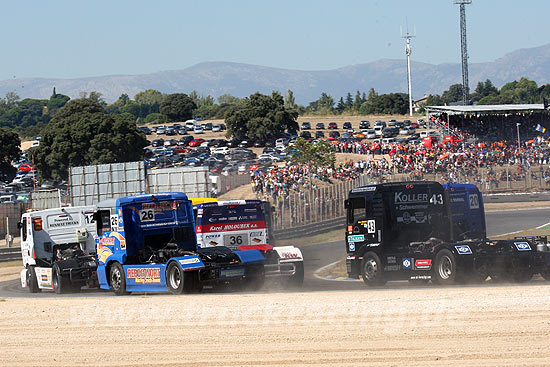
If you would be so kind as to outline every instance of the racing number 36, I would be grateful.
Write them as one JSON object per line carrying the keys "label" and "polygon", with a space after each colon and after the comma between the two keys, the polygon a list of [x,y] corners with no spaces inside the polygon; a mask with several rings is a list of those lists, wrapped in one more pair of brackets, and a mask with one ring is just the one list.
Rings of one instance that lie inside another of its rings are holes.
{"label": "racing number 36", "polygon": [[243,242],[242,236],[229,236],[230,244],[231,245],[241,245]]}

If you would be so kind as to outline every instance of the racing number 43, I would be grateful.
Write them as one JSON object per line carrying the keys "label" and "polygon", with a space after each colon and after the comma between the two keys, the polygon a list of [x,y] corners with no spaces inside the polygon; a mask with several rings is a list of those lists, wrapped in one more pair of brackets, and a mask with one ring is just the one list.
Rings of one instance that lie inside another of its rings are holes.
{"label": "racing number 43", "polygon": [[430,199],[430,203],[434,205],[443,205],[443,195],[441,194],[433,194],[431,198]]}

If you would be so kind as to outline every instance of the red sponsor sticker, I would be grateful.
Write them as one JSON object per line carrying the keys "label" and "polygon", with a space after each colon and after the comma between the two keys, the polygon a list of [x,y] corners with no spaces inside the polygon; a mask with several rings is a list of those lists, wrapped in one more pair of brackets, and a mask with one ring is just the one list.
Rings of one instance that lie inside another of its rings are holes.
{"label": "red sponsor sticker", "polygon": [[197,226],[197,233],[221,232],[234,231],[248,230],[257,229],[263,229],[267,227],[265,221],[250,221],[252,222],[230,223],[217,224],[211,225],[207,225]]}
{"label": "red sponsor sticker", "polygon": [[160,283],[160,268],[128,268],[127,271],[127,279],[134,279],[136,283]]}
{"label": "red sponsor sticker", "polygon": [[430,259],[418,259],[420,260],[415,260],[415,268],[418,269],[430,269],[431,267],[432,260]]}

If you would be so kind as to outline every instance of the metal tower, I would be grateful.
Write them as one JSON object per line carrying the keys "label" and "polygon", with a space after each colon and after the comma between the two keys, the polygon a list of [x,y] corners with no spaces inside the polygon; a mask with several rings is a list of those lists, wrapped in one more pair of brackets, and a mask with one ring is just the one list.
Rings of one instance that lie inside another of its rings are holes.
{"label": "metal tower", "polygon": [[463,104],[468,106],[469,102],[469,90],[468,67],[467,38],[466,35],[466,23],[465,4],[471,4],[473,0],[453,0],[455,4],[460,4],[460,20],[461,42],[462,68],[463,90]]}
{"label": "metal tower", "polygon": [[411,71],[410,56],[412,52],[411,43],[411,38],[413,38],[416,36],[410,34],[407,29],[406,35],[405,33],[404,36],[402,31],[401,30],[401,35],[406,41],[406,47],[407,63],[408,83],[409,105],[409,111],[411,117],[413,115],[412,96],[412,88]]}

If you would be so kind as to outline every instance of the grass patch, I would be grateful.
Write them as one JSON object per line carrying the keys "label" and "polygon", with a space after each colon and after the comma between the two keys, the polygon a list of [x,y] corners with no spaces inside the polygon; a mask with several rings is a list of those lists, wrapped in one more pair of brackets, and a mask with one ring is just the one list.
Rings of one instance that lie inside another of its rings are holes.
{"label": "grass patch", "polygon": [[20,260],[13,260],[15,261],[1,262],[0,263],[0,268],[14,267],[19,266],[17,267],[22,267],[22,261]]}
{"label": "grass patch", "polygon": [[299,246],[317,244],[336,241],[345,239],[344,234],[344,228],[308,237],[307,239],[307,243],[297,243],[303,239],[298,237],[293,239],[281,240],[276,240],[275,242],[277,246],[296,245],[301,245]]}

